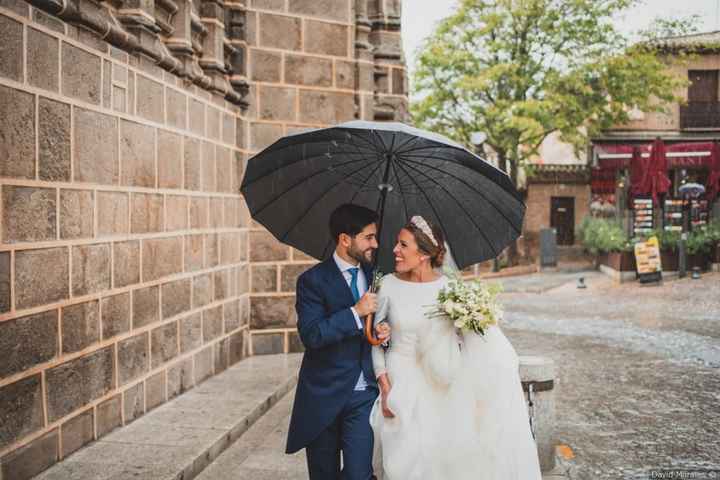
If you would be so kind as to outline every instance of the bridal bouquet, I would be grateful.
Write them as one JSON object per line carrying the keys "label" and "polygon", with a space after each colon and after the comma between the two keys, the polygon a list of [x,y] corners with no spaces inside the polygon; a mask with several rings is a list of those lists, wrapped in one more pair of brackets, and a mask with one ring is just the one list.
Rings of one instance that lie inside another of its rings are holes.
{"label": "bridal bouquet", "polygon": [[500,285],[495,283],[490,284],[474,280],[466,281],[459,275],[455,275],[446,288],[441,289],[438,295],[438,301],[429,315],[433,317],[438,316],[449,318],[457,329],[464,331],[471,331],[480,335],[484,335],[487,328],[492,325],[496,325],[502,318],[502,310],[497,298],[502,289]]}

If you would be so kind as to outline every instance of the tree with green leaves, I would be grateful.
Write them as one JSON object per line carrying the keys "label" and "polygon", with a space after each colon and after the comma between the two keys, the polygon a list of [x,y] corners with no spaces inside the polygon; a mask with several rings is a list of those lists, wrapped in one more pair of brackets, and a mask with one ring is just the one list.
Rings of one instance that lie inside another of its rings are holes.
{"label": "tree with green leaves", "polygon": [[632,110],[636,108],[644,112],[664,111],[669,103],[680,100],[674,95],[688,80],[672,76],[667,67],[671,59],[662,57],[648,39],[691,27],[692,20],[674,22],[657,20],[654,28],[644,32],[643,41],[633,43],[617,30],[616,21],[622,12],[637,4],[640,0],[461,0],[455,13],[441,22],[422,47],[414,76],[414,94],[420,99],[412,104],[413,118],[420,126],[446,135],[470,147],[472,132],[483,132],[486,137],[485,143],[497,156],[500,168],[506,171],[517,186],[518,171],[537,153],[542,143],[550,134],[559,133],[561,140],[575,146],[578,153],[588,146],[589,138],[612,126],[626,123]]}
{"label": "tree with green leaves", "polygon": [[[633,43],[621,33],[615,25],[622,12],[641,3],[641,0],[460,0],[456,13],[445,19],[426,41],[420,53],[414,79],[414,94],[421,99],[410,106],[414,119],[420,126],[446,135],[470,147],[473,132],[483,132],[486,139],[484,143],[497,157],[500,168],[507,172],[517,187],[519,172],[537,152],[548,135],[558,133],[560,140],[573,145],[578,153],[584,150],[593,136],[613,126],[628,123],[631,110],[638,109],[645,112],[666,111],[669,104],[681,100],[674,94],[687,83],[686,79],[673,76],[668,67],[676,58],[665,57],[652,45],[655,38],[691,32],[698,19],[658,20]],[[510,263],[515,264],[518,248],[513,243],[510,248]]]}

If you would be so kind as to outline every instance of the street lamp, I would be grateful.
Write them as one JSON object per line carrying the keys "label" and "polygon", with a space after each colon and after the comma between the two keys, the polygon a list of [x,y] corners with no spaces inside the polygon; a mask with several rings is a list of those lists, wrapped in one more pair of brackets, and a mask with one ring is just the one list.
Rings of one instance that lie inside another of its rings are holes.
{"label": "street lamp", "polygon": [[703,185],[696,183],[683,183],[678,189],[681,194],[683,199],[682,222],[682,231],[680,241],[678,246],[679,266],[679,278],[685,278],[687,271],[687,252],[685,243],[687,240],[690,220],[688,217],[688,212],[689,208],[686,204],[688,198],[697,198],[705,192],[705,188]]}
{"label": "street lamp", "polygon": [[[484,150],[483,145],[487,139],[487,134],[484,132],[477,131],[471,133],[470,141],[473,145],[475,153],[479,155],[484,154]],[[497,272],[500,270],[499,265],[499,260],[497,256],[493,260],[493,264],[492,271]]]}

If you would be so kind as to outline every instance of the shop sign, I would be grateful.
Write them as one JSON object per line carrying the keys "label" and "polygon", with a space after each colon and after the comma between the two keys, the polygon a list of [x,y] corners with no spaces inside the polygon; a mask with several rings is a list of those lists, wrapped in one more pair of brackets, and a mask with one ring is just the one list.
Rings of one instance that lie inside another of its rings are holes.
{"label": "shop sign", "polygon": [[634,249],[636,260],[637,270],[641,284],[642,283],[656,282],[662,280],[662,270],[658,238],[654,236],[644,242],[639,242],[635,244]]}

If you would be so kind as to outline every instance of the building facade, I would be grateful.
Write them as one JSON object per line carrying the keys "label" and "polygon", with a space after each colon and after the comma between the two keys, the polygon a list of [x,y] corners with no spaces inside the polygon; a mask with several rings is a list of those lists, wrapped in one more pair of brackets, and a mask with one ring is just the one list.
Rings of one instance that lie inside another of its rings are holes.
{"label": "building facade", "polygon": [[247,159],[285,133],[356,119],[401,120],[407,116],[407,83],[400,41],[400,0],[249,0],[245,1],[139,0],[96,1],[0,0],[0,451],[0,463],[28,461],[28,471],[36,472],[253,353],[295,350],[293,296],[295,277],[315,261],[278,243],[250,219],[239,189]]}
{"label": "building facade", "polygon": [[590,214],[590,171],[587,165],[576,163],[537,164],[533,166],[533,174],[527,179],[526,198],[527,207],[523,235],[525,253],[534,260],[538,259],[540,230],[550,228],[555,229],[557,246],[570,247],[580,243],[576,232],[583,218]]}
{"label": "building facade", "polygon": [[[671,62],[669,68],[672,73],[688,80],[688,86],[675,93],[684,101],[667,106],[667,112],[632,112],[630,121],[625,125],[618,125],[592,141],[592,190],[594,201],[615,207],[618,217],[623,219],[628,235],[633,236],[645,233],[651,229],[682,231],[681,216],[684,201],[679,189],[685,183],[698,183],[705,187],[706,193],[691,201],[689,207],[690,226],[706,225],[718,212],[717,194],[720,187],[720,154],[717,144],[720,140],[720,87],[719,83],[720,63],[720,31],[657,40],[654,45],[662,54],[672,59],[683,53],[685,57],[682,62]],[[636,210],[649,213],[641,217]]]}
{"label": "building facade", "polygon": [[[532,161],[532,173],[526,180],[528,210],[523,238],[528,256],[533,260],[537,257],[539,231],[544,228],[555,228],[559,245],[579,244],[575,231],[585,215],[594,214],[621,219],[629,237],[646,233],[652,229],[681,230],[680,220],[683,200],[678,188],[687,183],[698,183],[706,187],[706,193],[689,204],[691,226],[703,225],[720,216],[720,203],[717,199],[720,188],[720,87],[718,78],[720,70],[720,31],[659,40],[653,45],[671,61],[683,53],[685,60],[668,62],[670,72],[688,80],[688,86],[675,93],[684,101],[666,106],[666,112],[644,112],[632,110],[628,124],[613,127],[592,140],[587,158],[579,158],[569,146],[552,137],[548,138],[541,148],[539,156]],[[660,148],[661,155],[654,154]]]}

